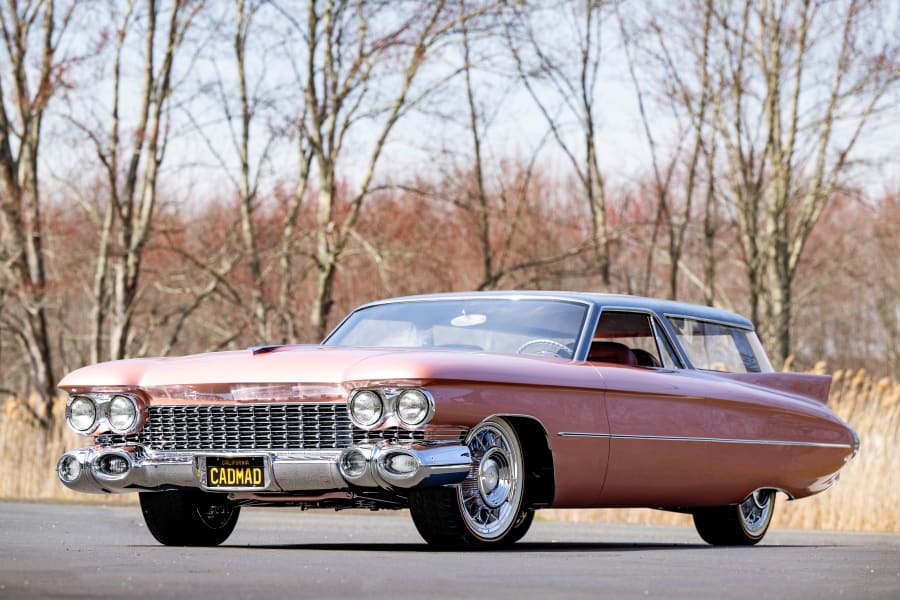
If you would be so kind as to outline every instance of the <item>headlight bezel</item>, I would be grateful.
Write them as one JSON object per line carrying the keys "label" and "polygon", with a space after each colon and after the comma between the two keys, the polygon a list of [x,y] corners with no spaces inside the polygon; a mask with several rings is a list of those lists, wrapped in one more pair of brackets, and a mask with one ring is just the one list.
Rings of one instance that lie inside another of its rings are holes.
{"label": "headlight bezel", "polygon": [[[433,419],[435,411],[434,397],[426,390],[416,387],[361,387],[351,391],[347,403],[347,411],[354,426],[367,431],[378,429],[385,426],[398,426],[403,429],[411,431],[422,429]],[[378,419],[360,420],[355,404],[360,400],[377,396],[381,403],[381,413]],[[420,406],[417,419],[409,419],[401,416],[401,400],[408,395],[418,398]]]}
{"label": "headlight bezel", "polygon": [[[135,432],[140,429],[145,418],[146,403],[140,395],[131,391],[105,390],[92,390],[85,392],[81,391],[71,392],[66,404],[66,421],[69,428],[77,434],[87,436],[108,433],[127,435]],[[76,426],[79,409],[84,407],[89,403],[93,410],[93,419],[90,426],[84,428]],[[127,407],[124,411],[130,417],[127,424],[119,418],[123,412],[123,406]]]}
{"label": "headlight bezel", "polygon": [[[84,435],[88,435],[98,427],[100,419],[100,413],[98,405],[94,398],[85,394],[77,394],[70,397],[66,406],[66,420],[67,424],[74,432]],[[87,414],[91,415],[91,421],[84,427],[77,426],[74,420],[82,416],[87,416]],[[79,406],[86,405],[90,407],[90,413],[81,413],[75,406]],[[79,414],[74,413],[78,410]]]}
{"label": "headlight bezel", "polygon": [[[353,391],[348,400],[347,405],[348,413],[353,424],[362,429],[367,430],[375,429],[385,421],[387,409],[384,397],[377,390],[367,389],[358,389]],[[378,409],[373,419],[361,419],[354,407],[364,398],[374,398]]]}
{"label": "headlight bezel", "polygon": [[[398,420],[402,426],[411,429],[416,429],[428,423],[432,419],[434,412],[434,403],[433,398],[429,393],[424,390],[416,388],[410,388],[401,391],[396,397],[395,406],[395,413]],[[420,415],[418,419],[412,420],[404,418],[402,404],[405,398],[413,397],[417,399],[420,404],[418,411]]]}
{"label": "headlight bezel", "polygon": [[[114,432],[120,434],[126,434],[132,432],[139,419],[140,415],[140,409],[135,398],[126,394],[116,394],[111,396],[106,406],[106,419],[110,429]],[[126,425],[122,426],[115,424],[114,420],[118,416],[113,414],[114,409],[114,405],[121,404],[122,401],[126,402],[129,409],[130,419]]]}

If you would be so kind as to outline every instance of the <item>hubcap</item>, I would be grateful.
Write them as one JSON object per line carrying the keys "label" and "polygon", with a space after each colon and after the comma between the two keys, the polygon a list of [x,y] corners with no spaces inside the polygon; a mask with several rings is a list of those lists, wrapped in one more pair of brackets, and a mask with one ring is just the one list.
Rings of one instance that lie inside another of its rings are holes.
{"label": "hubcap", "polygon": [[760,535],[765,531],[769,521],[771,519],[774,495],[773,491],[763,490],[756,490],[744,502],[739,505],[739,511],[742,523],[748,534],[754,537]]}
{"label": "hubcap", "polygon": [[478,486],[482,501],[489,507],[496,508],[502,505],[508,499],[512,486],[510,475],[509,459],[503,450],[499,448],[491,448],[480,461],[479,471]]}
{"label": "hubcap", "polygon": [[469,476],[458,488],[458,497],[462,515],[469,529],[482,539],[496,539],[504,536],[518,520],[523,492],[520,479],[523,466],[521,453],[513,431],[503,422],[486,422],[472,431],[468,444],[473,461],[473,466]]}
{"label": "hubcap", "polygon": [[234,508],[229,506],[218,504],[213,504],[208,504],[197,506],[197,512],[200,518],[206,525],[212,529],[220,529],[228,524],[234,510]]}

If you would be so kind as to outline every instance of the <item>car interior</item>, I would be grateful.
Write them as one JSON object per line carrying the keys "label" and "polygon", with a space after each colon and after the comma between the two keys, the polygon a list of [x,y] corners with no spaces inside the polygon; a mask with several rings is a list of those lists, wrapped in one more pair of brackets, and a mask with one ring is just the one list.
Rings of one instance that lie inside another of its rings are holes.
{"label": "car interior", "polygon": [[604,311],[599,320],[587,358],[588,362],[598,362],[634,366],[657,368],[662,366],[659,356],[659,352],[653,329],[647,314],[641,313],[610,311]]}

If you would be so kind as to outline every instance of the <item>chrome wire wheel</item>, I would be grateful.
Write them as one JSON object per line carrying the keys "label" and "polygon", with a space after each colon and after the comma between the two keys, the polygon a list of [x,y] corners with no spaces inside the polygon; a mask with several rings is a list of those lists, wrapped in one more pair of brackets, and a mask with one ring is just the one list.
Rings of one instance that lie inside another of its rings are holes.
{"label": "chrome wire wheel", "polygon": [[775,496],[774,492],[770,490],[756,490],[743,502],[738,506],[738,510],[741,524],[748,536],[753,537],[760,537],[767,529],[772,516]]}
{"label": "chrome wire wheel", "polygon": [[765,536],[774,514],[776,493],[771,489],[757,489],[737,505],[732,505],[698,508],[693,511],[694,524],[701,538],[713,545],[747,546],[757,544]]}
{"label": "chrome wire wheel", "polygon": [[513,544],[526,534],[534,518],[534,510],[525,506],[526,486],[525,455],[517,431],[507,419],[497,417],[483,421],[472,429],[466,439],[471,461],[469,473],[462,483],[451,486],[438,486],[410,490],[409,501],[410,514],[419,534],[433,547],[443,549],[496,548]]}
{"label": "chrome wire wheel", "polygon": [[467,442],[472,457],[472,466],[469,476],[457,489],[459,508],[466,528],[479,539],[487,541],[502,539],[521,519],[523,491],[522,477],[523,471],[523,456],[516,433],[507,422],[499,419],[483,422],[470,432]]}

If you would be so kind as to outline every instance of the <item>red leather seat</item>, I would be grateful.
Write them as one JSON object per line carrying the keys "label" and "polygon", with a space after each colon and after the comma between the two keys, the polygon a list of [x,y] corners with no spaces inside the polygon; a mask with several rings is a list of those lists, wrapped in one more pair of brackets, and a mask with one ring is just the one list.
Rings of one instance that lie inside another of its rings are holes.
{"label": "red leather seat", "polygon": [[637,348],[631,348],[638,362],[639,366],[659,368],[662,366],[654,355],[645,350]]}
{"label": "red leather seat", "polygon": [[634,353],[626,345],[614,342],[598,341],[594,341],[591,345],[588,356],[588,361],[593,362],[602,362],[634,366],[638,366],[638,361]]}

